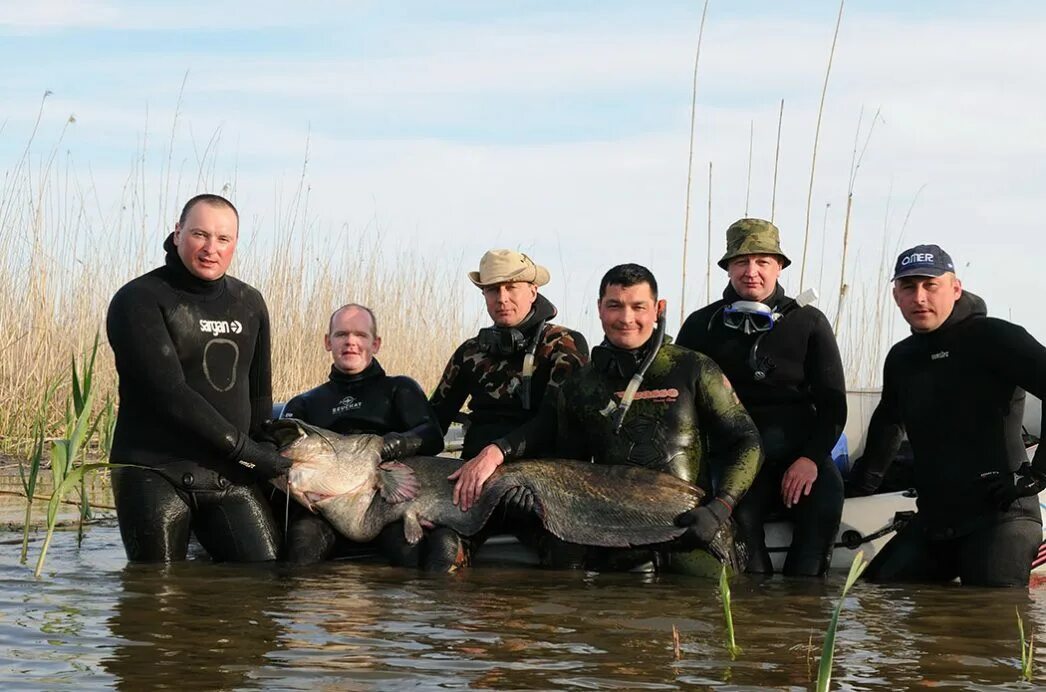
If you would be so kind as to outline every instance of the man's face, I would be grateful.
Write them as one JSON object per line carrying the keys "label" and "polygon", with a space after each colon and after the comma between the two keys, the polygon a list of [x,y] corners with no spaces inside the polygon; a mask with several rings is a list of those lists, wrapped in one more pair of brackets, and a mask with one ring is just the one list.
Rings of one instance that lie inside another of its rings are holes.
{"label": "man's face", "polygon": [[352,306],[338,312],[332,319],[329,333],[324,336],[325,349],[331,353],[334,367],[345,374],[354,375],[366,369],[380,349],[381,339],[374,336],[374,325],[370,316],[366,311]]}
{"label": "man's face", "polygon": [[495,326],[506,328],[514,327],[521,323],[530,312],[537,296],[537,285],[527,282],[508,282],[486,286],[482,289],[488,313]]}
{"label": "man's face", "polygon": [[894,283],[893,296],[904,318],[915,332],[930,332],[936,330],[951,314],[962,292],[961,283],[953,273],[947,273],[938,277],[926,277],[916,276],[897,279]]}
{"label": "man's face", "polygon": [[761,302],[770,296],[775,290],[782,268],[780,260],[776,255],[768,254],[751,254],[735,257],[729,261],[727,269],[730,282],[733,289],[740,297],[746,300]]}
{"label": "man's face", "polygon": [[233,258],[238,236],[238,226],[235,211],[223,205],[212,205],[205,202],[197,202],[190,210],[184,222],[176,224],[173,241],[176,246],[179,257],[189,272],[198,278],[206,280],[214,280],[220,278],[226,273]]}
{"label": "man's face", "polygon": [[644,282],[636,285],[626,287],[614,284],[608,285],[598,303],[598,312],[606,338],[610,343],[619,348],[631,350],[642,346],[651,338],[657,319],[658,312],[664,308],[664,301],[657,302],[649,284]]}

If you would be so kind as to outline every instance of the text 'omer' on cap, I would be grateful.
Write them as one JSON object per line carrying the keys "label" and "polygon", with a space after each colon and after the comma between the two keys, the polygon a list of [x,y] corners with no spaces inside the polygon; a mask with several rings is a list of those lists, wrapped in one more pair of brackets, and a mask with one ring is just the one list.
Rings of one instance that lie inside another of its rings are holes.
{"label": "text 'omer' on cap", "polygon": [[934,244],[918,245],[903,252],[899,255],[896,262],[892,281],[901,278],[913,276],[932,277],[937,277],[950,272],[954,272],[954,264],[950,255],[939,246]]}

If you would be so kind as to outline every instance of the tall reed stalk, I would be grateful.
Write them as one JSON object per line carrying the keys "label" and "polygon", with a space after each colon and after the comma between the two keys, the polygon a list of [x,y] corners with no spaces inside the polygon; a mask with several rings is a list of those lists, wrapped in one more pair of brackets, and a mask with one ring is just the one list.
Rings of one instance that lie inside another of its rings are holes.
{"label": "tall reed stalk", "polygon": [[687,265],[691,194],[696,117],[696,100],[698,77],[698,71],[703,35],[709,0],[705,0],[700,25],[695,56],[691,96],[690,131],[689,138],[688,161],[685,207],[682,260],[680,307],[679,317],[681,325],[685,317]]}
{"label": "tall reed stalk", "polygon": [[832,64],[842,17],[845,0],[841,0],[836,24],[826,70],[817,117],[812,152],[811,167],[806,210],[806,216],[800,278],[800,288],[804,287],[805,272],[809,237],[809,233],[818,144],[824,107]]}

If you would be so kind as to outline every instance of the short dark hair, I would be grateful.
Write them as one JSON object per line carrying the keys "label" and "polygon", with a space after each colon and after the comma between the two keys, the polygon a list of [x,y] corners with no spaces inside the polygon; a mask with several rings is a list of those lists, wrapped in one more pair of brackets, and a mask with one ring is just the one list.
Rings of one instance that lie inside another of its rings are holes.
{"label": "short dark hair", "polygon": [[213,207],[225,207],[231,210],[235,215],[238,228],[239,220],[238,209],[226,198],[216,194],[208,193],[204,193],[193,197],[185,203],[181,212],[178,223],[181,226],[185,224],[187,217],[193,207],[200,203],[203,203]]}
{"label": "short dark hair", "polygon": [[658,295],[657,281],[651,271],[644,266],[632,263],[627,263],[612,267],[602,278],[599,289],[599,299],[603,299],[608,285],[619,285],[626,288],[646,282],[650,287],[655,301]]}
{"label": "short dark hair", "polygon": [[372,323],[372,338],[377,338],[378,334],[377,321],[374,313],[369,307],[355,303],[350,303],[341,306],[332,313],[329,320],[328,331],[328,335],[332,334],[333,319],[341,312],[350,308],[354,308],[365,312],[370,316]]}

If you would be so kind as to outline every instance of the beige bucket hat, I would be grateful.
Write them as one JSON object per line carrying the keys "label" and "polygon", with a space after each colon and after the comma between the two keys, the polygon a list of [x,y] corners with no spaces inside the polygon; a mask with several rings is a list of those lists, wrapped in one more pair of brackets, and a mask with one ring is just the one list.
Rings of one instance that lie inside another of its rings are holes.
{"label": "beige bucket hat", "polygon": [[479,271],[468,272],[468,278],[477,286],[481,288],[495,284],[511,282],[528,282],[540,286],[547,284],[551,278],[547,268],[536,264],[526,255],[513,250],[503,249],[487,251],[481,259]]}

